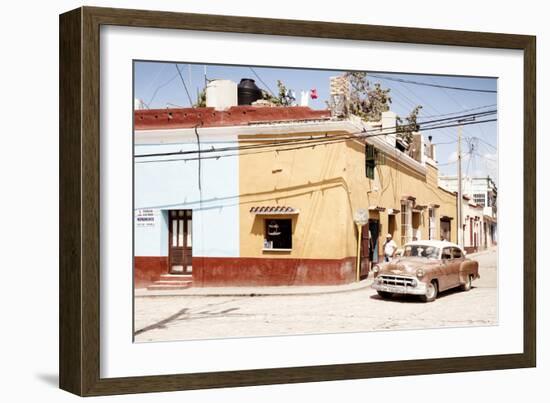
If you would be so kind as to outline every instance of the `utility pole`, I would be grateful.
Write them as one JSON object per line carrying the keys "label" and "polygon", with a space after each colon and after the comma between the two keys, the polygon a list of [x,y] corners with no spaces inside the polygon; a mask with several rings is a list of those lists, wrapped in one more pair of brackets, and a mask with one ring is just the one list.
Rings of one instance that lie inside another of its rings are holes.
{"label": "utility pole", "polygon": [[462,206],[463,200],[462,173],[462,151],[461,147],[462,141],[462,133],[463,127],[462,123],[469,121],[476,121],[475,116],[459,120],[458,121],[458,128],[457,165],[458,174],[457,177],[458,182],[457,197],[458,198],[457,203],[458,220],[457,227],[457,239],[459,246],[464,247],[464,241],[463,237],[464,233],[463,228],[463,210]]}
{"label": "utility pole", "polygon": [[[458,169],[457,178],[458,182],[457,195],[457,208],[458,212],[457,216],[457,241],[459,246],[463,247],[463,230],[462,207],[462,202],[463,198],[462,191],[462,152],[461,148],[462,138],[462,124],[458,124],[458,135],[457,158],[457,171]],[[461,123],[461,121],[458,122]]]}

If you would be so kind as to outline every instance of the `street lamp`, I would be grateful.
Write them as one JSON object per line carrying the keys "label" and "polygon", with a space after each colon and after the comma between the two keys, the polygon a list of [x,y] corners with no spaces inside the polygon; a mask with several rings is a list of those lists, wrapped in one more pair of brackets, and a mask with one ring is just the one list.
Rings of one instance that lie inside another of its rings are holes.
{"label": "street lamp", "polygon": [[360,259],[362,232],[362,227],[368,223],[368,210],[360,208],[355,211],[354,216],[354,221],[357,227],[358,232],[357,249],[356,272],[356,279],[358,283],[360,280]]}

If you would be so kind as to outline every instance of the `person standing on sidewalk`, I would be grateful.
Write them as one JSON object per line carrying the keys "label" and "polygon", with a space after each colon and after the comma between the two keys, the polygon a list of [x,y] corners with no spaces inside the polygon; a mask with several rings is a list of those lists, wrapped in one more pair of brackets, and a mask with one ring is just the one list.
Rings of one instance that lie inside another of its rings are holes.
{"label": "person standing on sidewalk", "polygon": [[386,240],[384,243],[384,254],[385,262],[391,262],[391,261],[394,256],[397,249],[397,245],[393,239],[392,240],[392,235],[388,233],[386,236]]}

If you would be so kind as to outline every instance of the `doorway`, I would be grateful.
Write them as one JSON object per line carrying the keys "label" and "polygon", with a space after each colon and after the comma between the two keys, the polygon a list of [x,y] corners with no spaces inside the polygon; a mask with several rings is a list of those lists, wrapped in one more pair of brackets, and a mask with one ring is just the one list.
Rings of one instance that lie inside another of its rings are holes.
{"label": "doorway", "polygon": [[380,254],[379,249],[380,223],[378,219],[369,219],[368,225],[370,233],[370,237],[369,260],[374,263],[378,263]]}
{"label": "doorway", "polygon": [[169,274],[192,274],[192,210],[169,210]]}
{"label": "doorway", "polygon": [[451,231],[450,220],[446,220],[442,218],[440,221],[440,236],[441,240],[451,241],[450,240]]}
{"label": "doorway", "polygon": [[396,219],[396,215],[394,214],[390,214],[392,215],[388,215],[388,232],[392,237],[394,240],[396,237],[397,226]]}

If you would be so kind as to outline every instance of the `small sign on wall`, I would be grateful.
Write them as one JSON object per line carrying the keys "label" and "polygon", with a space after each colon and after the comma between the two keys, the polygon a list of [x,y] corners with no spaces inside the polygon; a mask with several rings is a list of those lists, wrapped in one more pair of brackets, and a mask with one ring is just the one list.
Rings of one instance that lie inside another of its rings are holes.
{"label": "small sign on wall", "polygon": [[157,219],[157,212],[152,209],[137,209],[136,212],[136,227],[151,227],[155,226]]}

